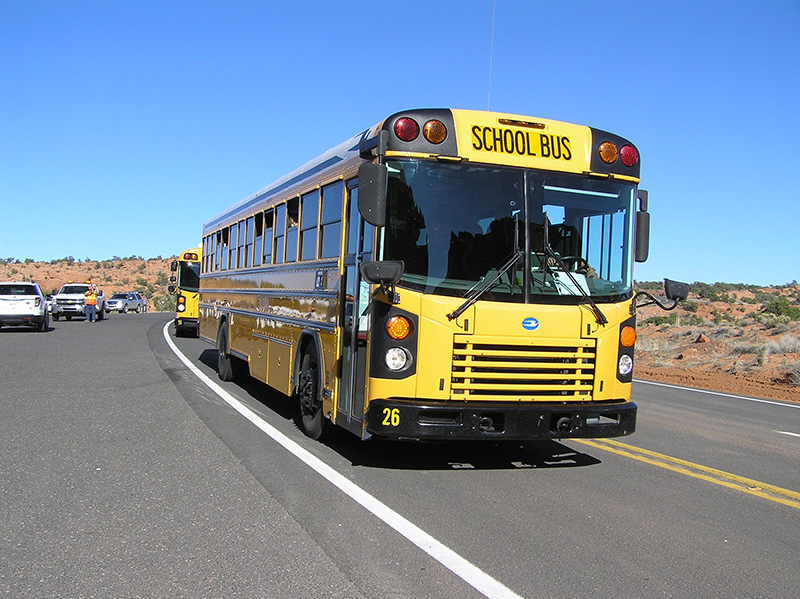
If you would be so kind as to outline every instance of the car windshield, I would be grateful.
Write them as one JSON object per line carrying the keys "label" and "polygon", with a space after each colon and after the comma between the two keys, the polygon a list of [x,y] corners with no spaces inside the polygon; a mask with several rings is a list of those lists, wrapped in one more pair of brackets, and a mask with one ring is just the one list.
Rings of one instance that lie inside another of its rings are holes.
{"label": "car windshield", "polygon": [[118,294],[114,294],[111,299],[117,299],[121,300],[123,299],[127,299],[127,295],[126,294],[116,293]]}
{"label": "car windshield", "polygon": [[59,293],[64,294],[83,294],[87,291],[88,287],[85,285],[64,285]]}
{"label": "car windshield", "polygon": [[0,295],[26,295],[37,296],[39,291],[32,285],[4,284],[0,284]]}
{"label": "car windshield", "polygon": [[[405,272],[399,285],[429,293],[462,297],[474,287],[487,284],[485,299],[510,302],[579,303],[587,293],[596,301],[618,301],[632,294],[633,261],[632,248],[635,184],[559,173],[461,163],[447,164],[413,160],[388,161],[389,173],[387,212],[380,259],[405,261]],[[547,244],[555,255],[546,251]]]}

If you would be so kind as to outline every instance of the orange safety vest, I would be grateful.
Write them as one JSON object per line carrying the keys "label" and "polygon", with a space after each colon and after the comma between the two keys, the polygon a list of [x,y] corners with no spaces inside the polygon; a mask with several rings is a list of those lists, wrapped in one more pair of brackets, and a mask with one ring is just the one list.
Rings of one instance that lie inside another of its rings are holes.
{"label": "orange safety vest", "polygon": [[97,295],[95,292],[91,291],[87,291],[85,294],[86,300],[86,305],[96,305],[97,301]]}

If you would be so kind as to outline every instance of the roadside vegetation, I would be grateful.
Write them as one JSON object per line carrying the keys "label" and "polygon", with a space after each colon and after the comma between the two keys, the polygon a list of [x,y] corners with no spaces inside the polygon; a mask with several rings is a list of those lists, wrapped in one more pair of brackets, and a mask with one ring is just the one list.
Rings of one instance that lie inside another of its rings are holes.
{"label": "roadside vegetation", "polygon": [[[793,281],[785,285],[765,288],[750,285],[721,283],[692,283],[690,297],[673,312],[665,312],[649,307],[640,310],[638,316],[637,363],[663,369],[677,369],[694,373],[733,375],[789,386],[800,396],[800,285]],[[659,293],[663,285],[658,282],[637,283],[638,289]]]}
{"label": "roadside vegetation", "polygon": [[76,259],[71,256],[45,262],[37,262],[30,259],[0,258],[0,280],[36,281],[45,294],[55,294],[65,282],[92,280],[108,297],[118,292],[137,291],[147,298],[149,311],[173,311],[175,307],[175,298],[168,291],[170,271],[169,266],[173,258],[144,258],[134,255],[127,257],[115,256],[108,260]]}

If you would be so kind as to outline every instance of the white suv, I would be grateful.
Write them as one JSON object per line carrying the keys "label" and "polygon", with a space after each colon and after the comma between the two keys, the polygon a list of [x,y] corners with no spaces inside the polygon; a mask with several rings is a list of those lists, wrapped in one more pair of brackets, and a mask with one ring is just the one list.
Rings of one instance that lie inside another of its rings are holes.
{"label": "white suv", "polygon": [[37,284],[33,282],[0,282],[0,327],[5,326],[21,325],[34,327],[39,333],[49,330],[49,316],[46,305],[46,301]]}

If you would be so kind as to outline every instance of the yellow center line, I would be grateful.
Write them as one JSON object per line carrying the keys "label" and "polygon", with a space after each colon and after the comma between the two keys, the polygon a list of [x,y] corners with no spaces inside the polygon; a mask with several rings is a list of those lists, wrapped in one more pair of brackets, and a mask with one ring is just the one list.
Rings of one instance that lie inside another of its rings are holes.
{"label": "yellow center line", "polygon": [[573,439],[574,441],[675,472],[687,475],[702,480],[798,509],[800,509],[800,493],[790,490],[684,460],[622,443],[611,439]]}

